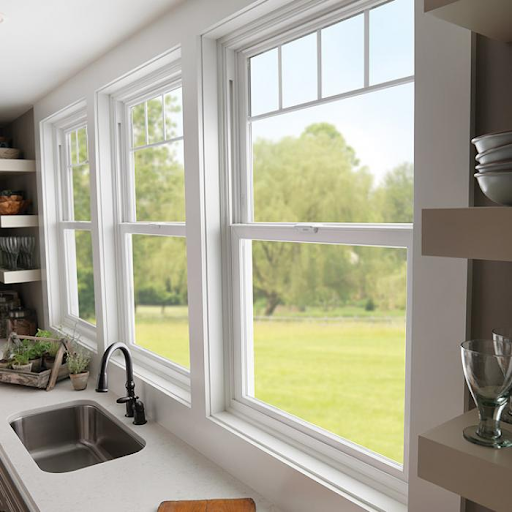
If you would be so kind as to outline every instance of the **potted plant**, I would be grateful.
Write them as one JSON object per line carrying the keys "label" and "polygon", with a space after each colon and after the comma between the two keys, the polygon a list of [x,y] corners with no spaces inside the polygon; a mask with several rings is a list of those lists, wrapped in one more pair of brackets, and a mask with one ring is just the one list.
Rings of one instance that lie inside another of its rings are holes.
{"label": "potted plant", "polygon": [[36,342],[31,342],[28,340],[24,340],[24,345],[26,346],[29,357],[30,362],[32,362],[32,371],[37,372],[41,371],[42,365],[42,357],[47,351],[49,347],[49,342],[38,341]]}
{"label": "potted plant", "polygon": [[86,389],[89,376],[88,366],[91,358],[89,354],[80,350],[75,350],[75,352],[68,354],[67,363],[70,374],[70,378],[74,389],[78,391]]}
{"label": "potted plant", "polygon": [[25,350],[19,350],[14,353],[11,365],[14,370],[30,372],[32,368],[32,364],[29,360],[29,353]]}
{"label": "potted plant", "polygon": [[52,369],[54,365],[56,356],[61,344],[60,342],[48,342],[48,346],[45,353],[43,357],[43,364],[46,369]]}

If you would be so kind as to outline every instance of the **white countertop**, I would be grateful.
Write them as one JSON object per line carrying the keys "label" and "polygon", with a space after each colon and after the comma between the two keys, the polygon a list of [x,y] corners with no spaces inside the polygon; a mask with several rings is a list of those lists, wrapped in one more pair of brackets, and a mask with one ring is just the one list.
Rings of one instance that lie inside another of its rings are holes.
{"label": "white countertop", "polygon": [[[277,508],[159,425],[150,421],[144,426],[133,426],[132,419],[124,417],[125,407],[116,403],[117,396],[110,392],[105,394],[95,392],[90,380],[88,390],[80,392],[72,391],[70,380],[64,380],[50,392],[11,385],[0,385],[0,456],[9,470],[13,470],[16,483],[23,486],[40,512],[103,512],[155,512],[162,501],[175,500],[251,497],[255,500],[258,512],[279,512]],[[90,400],[98,403],[145,440],[146,446],[138,453],[72,472],[56,474],[44,472],[38,467],[9,424],[9,420],[22,413],[48,406],[61,404],[81,400]]]}

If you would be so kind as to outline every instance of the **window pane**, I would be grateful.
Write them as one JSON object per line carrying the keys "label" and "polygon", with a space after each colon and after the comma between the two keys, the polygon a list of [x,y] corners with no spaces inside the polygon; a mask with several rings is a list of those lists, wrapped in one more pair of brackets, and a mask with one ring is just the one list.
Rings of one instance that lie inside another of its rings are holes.
{"label": "window pane", "polygon": [[78,149],[78,163],[84,163],[88,161],[88,156],[87,135],[87,131],[85,127],[78,130],[77,129]]}
{"label": "window pane", "polygon": [[394,0],[370,11],[370,83],[375,84],[407,76],[414,75],[414,0]]}
{"label": "window pane", "polygon": [[414,85],[408,84],[253,122],[252,131],[254,218],[255,222],[412,222],[413,196]]}
{"label": "window pane", "polygon": [[249,385],[249,395],[264,402],[400,463],[403,459],[405,370],[406,266],[406,249],[252,241],[253,273],[253,326],[254,386]]}
{"label": "window pane", "polygon": [[133,257],[133,272],[135,319],[135,336],[136,344],[156,354],[172,361],[186,368],[190,368],[189,357],[187,281],[186,252],[186,243],[184,238],[164,237],[144,235],[132,235]]}
{"label": "window pane", "polygon": [[132,141],[133,147],[137,147],[142,146],[146,144],[145,103],[142,103],[131,108],[132,128]]}
{"label": "window pane", "polygon": [[77,141],[77,135],[76,131],[74,131],[69,134],[68,139],[69,150],[70,160],[69,164],[74,165],[78,163]]}
{"label": "window pane", "polygon": [[322,47],[322,96],[329,96],[342,93],[364,87],[364,15],[359,15],[331,26],[321,31]]}
{"label": "window pane", "polygon": [[93,261],[92,250],[92,240],[90,231],[75,231],[76,268],[77,282],[78,311],[72,312],[82,319],[95,325],[95,306],[94,283]]}
{"label": "window pane", "polygon": [[177,141],[157,146],[134,151],[133,155],[135,170],[136,211],[137,221],[185,221],[184,161],[183,150],[183,141]]}
{"label": "window pane", "polygon": [[148,143],[151,144],[163,141],[164,137],[163,128],[163,110],[162,97],[160,96],[147,101],[148,136]]}
{"label": "window pane", "polygon": [[283,106],[286,107],[295,105],[317,99],[318,82],[317,81],[317,34],[314,33],[286,44],[282,46],[282,72],[283,94]]}
{"label": "window pane", "polygon": [[251,115],[254,116],[279,109],[279,84],[278,61],[278,52],[277,48],[261,54],[250,59],[250,82],[251,104]]}
{"label": "window pane", "polygon": [[88,164],[82,164],[84,165],[79,165],[72,168],[73,186],[74,215],[74,219],[80,221],[90,221],[90,173]]}
{"label": "window pane", "polygon": [[166,130],[166,139],[168,139],[183,136],[183,118],[182,95],[182,88],[178,88],[170,92],[165,95],[165,108]]}

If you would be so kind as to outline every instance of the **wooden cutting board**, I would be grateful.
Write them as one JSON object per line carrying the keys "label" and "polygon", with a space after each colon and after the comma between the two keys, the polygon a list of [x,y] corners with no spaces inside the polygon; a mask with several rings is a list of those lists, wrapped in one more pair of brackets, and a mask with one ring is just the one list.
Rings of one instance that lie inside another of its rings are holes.
{"label": "wooden cutting board", "polygon": [[221,499],[205,500],[183,501],[166,501],[161,503],[158,509],[158,512],[256,512],[256,507],[254,501],[248,497],[244,499]]}

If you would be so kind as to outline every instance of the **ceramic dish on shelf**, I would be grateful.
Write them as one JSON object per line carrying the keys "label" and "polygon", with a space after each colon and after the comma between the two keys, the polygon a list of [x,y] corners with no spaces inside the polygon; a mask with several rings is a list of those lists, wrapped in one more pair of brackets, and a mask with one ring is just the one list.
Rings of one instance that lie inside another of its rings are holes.
{"label": "ceramic dish on shelf", "polygon": [[491,172],[495,172],[512,171],[512,160],[508,160],[506,161],[500,162],[483,165],[477,165],[475,169],[479,173]]}
{"label": "ceramic dish on shelf", "polygon": [[498,204],[506,206],[512,206],[512,170],[510,171],[476,173],[475,176],[482,191],[489,199]]}
{"label": "ceramic dish on shelf", "polygon": [[482,153],[488,150],[496,148],[503,145],[512,144],[512,131],[504,131],[502,132],[498,132],[486,134],[473,138],[471,142],[476,146],[478,153]]}
{"label": "ceramic dish on shelf", "polygon": [[512,159],[512,143],[491,149],[490,149],[482,153],[477,154],[476,159],[480,164],[484,165],[506,161]]}

